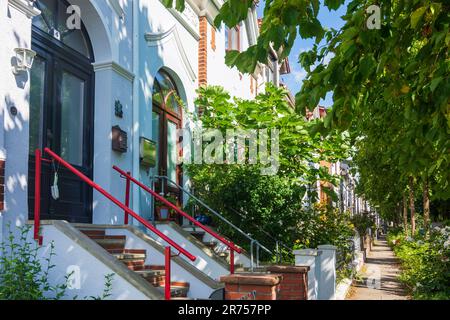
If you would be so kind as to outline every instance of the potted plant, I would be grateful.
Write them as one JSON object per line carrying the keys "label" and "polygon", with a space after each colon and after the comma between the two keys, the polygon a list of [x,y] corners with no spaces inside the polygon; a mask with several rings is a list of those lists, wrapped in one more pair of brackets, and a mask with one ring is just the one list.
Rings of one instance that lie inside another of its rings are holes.
{"label": "potted plant", "polygon": [[[157,216],[159,221],[175,221],[176,219],[176,214],[175,210],[174,210],[165,204],[161,202],[157,202],[155,206]],[[178,201],[176,196],[171,194],[169,194],[164,198],[167,200],[171,203],[176,206]]]}

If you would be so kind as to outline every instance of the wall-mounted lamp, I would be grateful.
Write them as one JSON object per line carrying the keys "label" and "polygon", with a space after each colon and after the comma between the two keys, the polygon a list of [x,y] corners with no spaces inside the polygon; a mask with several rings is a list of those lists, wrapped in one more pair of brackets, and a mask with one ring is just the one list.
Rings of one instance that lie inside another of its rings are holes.
{"label": "wall-mounted lamp", "polygon": [[21,72],[25,72],[31,69],[34,59],[36,55],[36,52],[30,49],[22,48],[15,48],[14,50],[16,57],[16,64],[13,68],[14,75],[15,74],[17,74]]}

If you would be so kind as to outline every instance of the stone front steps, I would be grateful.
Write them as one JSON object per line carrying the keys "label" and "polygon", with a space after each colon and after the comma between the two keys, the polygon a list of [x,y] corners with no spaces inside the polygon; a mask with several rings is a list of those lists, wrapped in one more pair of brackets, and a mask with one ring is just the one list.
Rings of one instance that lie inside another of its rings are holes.
{"label": "stone front steps", "polygon": [[[143,249],[125,249],[126,240],[126,236],[120,235],[106,235],[105,230],[98,229],[81,229],[79,230],[101,246],[117,259],[125,264],[128,268],[144,278],[148,282],[158,289],[162,293],[164,293],[165,285],[165,270],[164,266],[158,265],[146,265],[147,252]],[[171,297],[186,298],[188,294],[190,286],[190,282],[171,282]]]}

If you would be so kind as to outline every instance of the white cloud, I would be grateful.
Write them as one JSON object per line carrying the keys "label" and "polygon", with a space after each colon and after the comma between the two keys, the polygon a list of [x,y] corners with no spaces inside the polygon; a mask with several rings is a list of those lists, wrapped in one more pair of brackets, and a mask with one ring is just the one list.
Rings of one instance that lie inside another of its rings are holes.
{"label": "white cloud", "polygon": [[294,77],[295,81],[300,82],[302,82],[306,77],[307,73],[306,71],[302,69],[303,70],[294,70],[292,73]]}

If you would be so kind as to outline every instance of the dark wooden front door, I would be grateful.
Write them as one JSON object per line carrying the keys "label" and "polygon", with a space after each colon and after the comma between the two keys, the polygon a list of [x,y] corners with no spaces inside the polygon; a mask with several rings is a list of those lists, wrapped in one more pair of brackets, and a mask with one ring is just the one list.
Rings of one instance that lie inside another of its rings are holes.
{"label": "dark wooden front door", "polygon": [[[31,218],[34,208],[35,157],[33,152],[38,148],[48,147],[88,177],[92,178],[93,172],[93,114],[94,76],[91,58],[56,39],[41,29],[33,26],[32,49],[38,53],[30,73],[30,131],[29,164],[29,210]],[[56,163],[42,163],[41,206],[41,215],[43,219],[66,220],[70,222],[92,223],[92,190],[64,167]],[[59,199],[54,199],[51,194],[51,188],[56,172],[58,176]]]}

